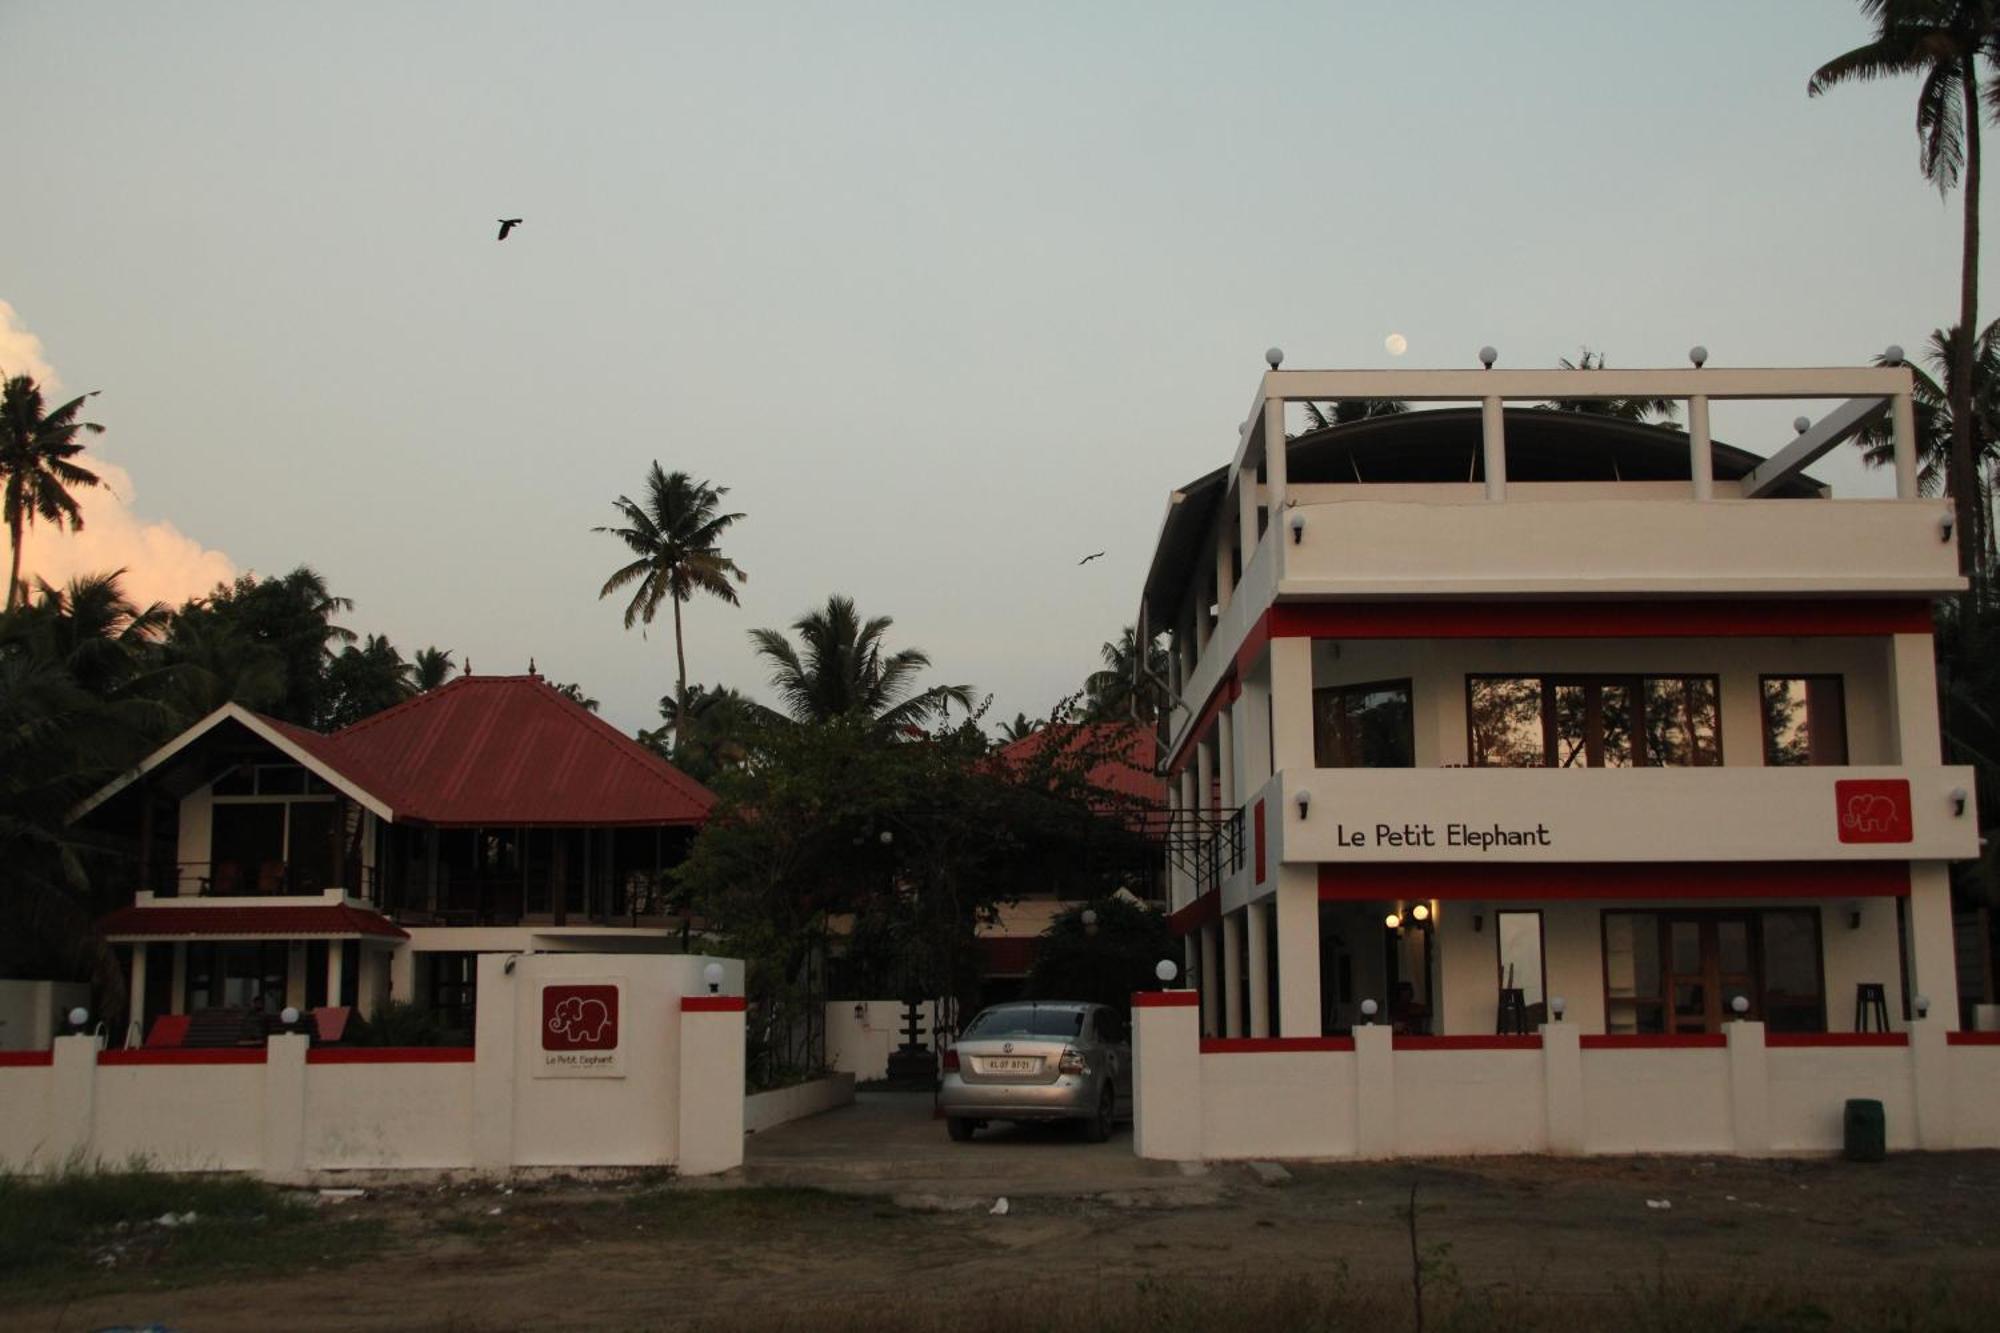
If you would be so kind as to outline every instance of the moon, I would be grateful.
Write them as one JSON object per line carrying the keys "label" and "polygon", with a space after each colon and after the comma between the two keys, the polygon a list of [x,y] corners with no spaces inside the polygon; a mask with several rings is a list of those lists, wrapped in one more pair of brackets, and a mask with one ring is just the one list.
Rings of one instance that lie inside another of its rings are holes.
{"label": "moon", "polygon": [[1391,356],[1401,356],[1407,351],[1408,341],[1402,334],[1393,332],[1384,339],[1384,347]]}

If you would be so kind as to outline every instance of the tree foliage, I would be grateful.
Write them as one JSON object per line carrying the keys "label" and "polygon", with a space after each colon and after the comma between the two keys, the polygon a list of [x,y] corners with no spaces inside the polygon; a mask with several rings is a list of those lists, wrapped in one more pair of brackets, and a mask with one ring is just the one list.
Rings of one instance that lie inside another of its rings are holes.
{"label": "tree foliage", "polygon": [[754,649],[771,667],[770,682],[791,719],[804,725],[850,720],[871,731],[884,734],[927,725],[943,717],[950,703],[971,711],[974,697],[969,685],[916,686],[918,674],[931,665],[928,655],[916,647],[889,652],[884,641],[894,621],[888,615],[862,620],[852,599],[835,593],[823,609],[806,612],[791,627],[801,640],[797,647],[777,629],[756,629],[750,634]]}
{"label": "tree foliage", "polygon": [[[1053,919],[1043,936],[1024,991],[1029,998],[1093,1002],[1128,1010],[1132,993],[1158,988],[1157,967],[1161,959],[1179,963],[1181,948],[1162,912],[1116,895],[1078,904]],[[1085,912],[1094,914],[1094,922],[1086,925]]]}
{"label": "tree foliage", "polygon": [[104,433],[103,425],[78,419],[83,405],[94,393],[82,395],[51,410],[45,408],[41,387],[28,375],[7,376],[0,390],[0,512],[8,527],[11,549],[5,608],[12,611],[21,601],[20,568],[24,528],[38,521],[81,530],[85,522],[72,490],[101,485],[99,476],[74,460],[82,451],[81,435]]}

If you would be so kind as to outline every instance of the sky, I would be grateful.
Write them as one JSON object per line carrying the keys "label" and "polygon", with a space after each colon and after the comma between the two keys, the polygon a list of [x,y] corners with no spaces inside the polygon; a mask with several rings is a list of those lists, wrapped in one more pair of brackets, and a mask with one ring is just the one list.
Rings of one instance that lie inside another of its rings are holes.
{"label": "sky", "polygon": [[[0,218],[0,367],[53,375],[109,431],[91,445],[114,491],[86,494],[83,536],[34,535],[29,566],[53,576],[122,562],[135,594],[178,601],[235,572],[314,567],[355,604],[349,627],[452,650],[482,674],[539,670],[582,686],[622,728],[652,725],[674,675],[670,619],[641,636],[597,592],[624,549],[596,532],[655,461],[729,488],[726,550],[750,575],[737,608],[706,598],[685,608],[689,677],[772,697],[747,639],[844,593],[934,660],[932,679],[992,693],[990,721],[1044,712],[1098,665],[1099,646],[1131,621],[1170,490],[1228,460],[1271,345],[1294,367],[1468,366],[1491,343],[1505,366],[1548,366],[1588,345],[1621,366],[1680,365],[1699,342],[1715,366],[1861,364],[1892,342],[1915,350],[1956,315],[1960,207],[1920,177],[1911,81],[1804,94],[1812,69],[1869,36],[1855,6],[1834,0],[1689,0],[1671,5],[1143,3],[1049,4],[74,4],[0,2],[0,110],[15,183]],[[1716,405],[1716,436],[1766,454],[1789,438],[1790,408]],[[1813,469],[1842,495],[1888,494],[1889,480],[1841,457]],[[496,244],[497,217],[525,223]]]}

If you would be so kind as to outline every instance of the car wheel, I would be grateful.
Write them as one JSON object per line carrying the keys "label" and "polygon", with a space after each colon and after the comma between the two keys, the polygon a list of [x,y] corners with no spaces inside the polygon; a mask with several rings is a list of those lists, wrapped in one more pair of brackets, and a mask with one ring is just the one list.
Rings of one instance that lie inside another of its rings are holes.
{"label": "car wheel", "polygon": [[951,1117],[946,1121],[949,1138],[955,1142],[968,1142],[972,1140],[975,1130],[975,1120],[963,1117]]}
{"label": "car wheel", "polygon": [[1085,1135],[1091,1143],[1103,1143],[1111,1137],[1115,1120],[1115,1091],[1108,1080],[1103,1086],[1096,1113],[1085,1123]]}

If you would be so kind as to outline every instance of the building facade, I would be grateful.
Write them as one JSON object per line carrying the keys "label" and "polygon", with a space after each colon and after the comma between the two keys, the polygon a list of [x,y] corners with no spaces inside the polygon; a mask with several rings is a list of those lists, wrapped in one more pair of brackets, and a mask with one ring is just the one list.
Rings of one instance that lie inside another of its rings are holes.
{"label": "building facade", "polygon": [[274,1015],[282,1009],[354,1008],[365,1018],[387,999],[416,1003],[469,1042],[476,1025],[480,955],[496,953],[666,953],[686,950],[686,920],[669,914],[665,876],[683,857],[715,800],[704,787],[535,676],[466,676],[330,735],[226,705],[85,801],[71,817],[83,828],[127,848],[130,901],[100,921],[101,933],[121,952],[130,985],[124,1041],[139,1045],[162,1015]]}
{"label": "building facade", "polygon": [[[1941,763],[1931,605],[1961,589],[1949,502],[1919,496],[1909,369],[1868,369],[1565,371],[1272,371],[1263,378],[1230,463],[1174,492],[1142,596],[1141,633],[1169,636],[1173,706],[1161,742],[1177,821],[1202,831],[1208,856],[1174,866],[1171,899],[1208,1039],[1328,1039],[1374,1023],[1418,1039],[1528,1033],[1563,1021],[1590,1039],[1716,1037],[1737,1020],[1776,1034],[1899,1030],[1926,1011],[1950,1029],[1959,1026],[1948,865],[1978,853],[1972,770]],[[1835,500],[1803,469],[1875,421],[1894,435],[1895,499]],[[1814,402],[1796,437],[1766,460],[1711,439],[1710,402],[1725,398]],[[1587,408],[1654,398],[1677,403],[1686,431],[1640,424]],[[1352,423],[1288,435],[1288,404],[1341,402]]]}

